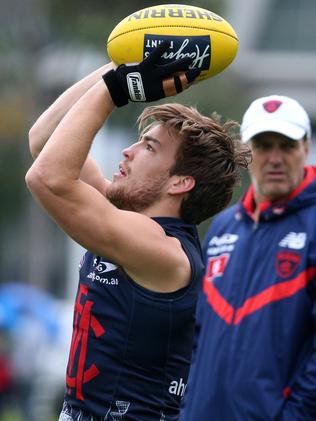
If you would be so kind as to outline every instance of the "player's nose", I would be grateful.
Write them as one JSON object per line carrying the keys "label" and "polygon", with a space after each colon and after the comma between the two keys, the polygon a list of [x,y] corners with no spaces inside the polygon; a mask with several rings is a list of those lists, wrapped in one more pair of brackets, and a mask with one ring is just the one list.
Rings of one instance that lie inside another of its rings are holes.
{"label": "player's nose", "polygon": [[122,152],[122,153],[124,157],[125,158],[129,160],[133,159],[134,155],[134,144],[126,148],[125,147],[123,151]]}

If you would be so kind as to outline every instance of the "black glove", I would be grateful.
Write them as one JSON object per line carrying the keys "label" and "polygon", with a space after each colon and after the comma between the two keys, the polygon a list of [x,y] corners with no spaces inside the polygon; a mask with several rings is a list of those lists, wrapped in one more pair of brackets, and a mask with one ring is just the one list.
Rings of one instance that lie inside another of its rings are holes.
{"label": "black glove", "polygon": [[[165,40],[148,55],[141,63],[135,64],[123,64],[103,75],[103,79],[107,86],[113,101],[118,108],[127,104],[129,100],[136,102],[152,102],[181,92],[189,86],[200,73],[200,69],[188,69],[193,60],[190,58],[179,59],[167,64],[159,64],[162,54],[170,47],[170,41]],[[174,74],[179,72],[181,74]]]}

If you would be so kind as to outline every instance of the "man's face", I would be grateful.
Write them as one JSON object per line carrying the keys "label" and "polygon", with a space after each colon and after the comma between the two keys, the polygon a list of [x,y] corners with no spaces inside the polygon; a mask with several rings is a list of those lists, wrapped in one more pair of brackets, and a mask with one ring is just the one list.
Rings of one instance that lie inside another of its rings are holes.
{"label": "man's face", "polygon": [[170,179],[169,170],[174,164],[176,152],[181,141],[172,131],[168,130],[163,125],[156,125],[148,131],[135,143],[129,147],[123,150],[124,159],[119,166],[120,171],[113,176],[113,181],[107,191],[107,198],[116,206],[121,209],[130,210],[140,212],[148,208],[156,203],[166,195],[168,190],[168,182]]}
{"label": "man's face", "polygon": [[300,140],[298,141],[290,139],[280,134],[272,132],[265,132],[255,136],[250,142],[253,155],[253,160],[249,168],[254,189],[256,201],[261,202],[269,200],[274,201],[287,196],[300,184],[304,177],[304,167],[308,152],[308,141]]}

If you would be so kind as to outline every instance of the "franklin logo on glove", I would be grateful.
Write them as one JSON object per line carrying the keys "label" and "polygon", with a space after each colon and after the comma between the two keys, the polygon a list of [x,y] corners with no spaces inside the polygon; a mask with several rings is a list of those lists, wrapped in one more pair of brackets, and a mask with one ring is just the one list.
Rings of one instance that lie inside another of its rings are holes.
{"label": "franklin logo on glove", "polygon": [[137,101],[144,102],[146,101],[146,99],[141,76],[142,75],[138,72],[134,72],[136,73],[131,73],[127,74],[126,79],[127,77],[127,83],[130,96],[131,100],[137,102]]}

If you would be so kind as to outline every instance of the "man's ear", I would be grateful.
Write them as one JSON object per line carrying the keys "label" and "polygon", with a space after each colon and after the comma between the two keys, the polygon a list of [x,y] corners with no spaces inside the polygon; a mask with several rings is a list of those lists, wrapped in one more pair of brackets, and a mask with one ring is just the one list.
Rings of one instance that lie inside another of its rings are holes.
{"label": "man's ear", "polygon": [[311,140],[309,139],[305,139],[303,140],[304,144],[305,154],[308,155],[310,150],[311,144]]}
{"label": "man's ear", "polygon": [[170,186],[168,190],[168,193],[173,194],[179,194],[186,193],[192,190],[195,186],[195,179],[191,176],[180,176],[176,175],[171,178],[171,181]]}

